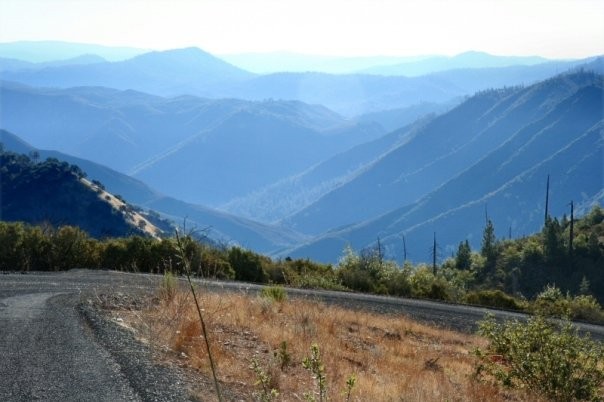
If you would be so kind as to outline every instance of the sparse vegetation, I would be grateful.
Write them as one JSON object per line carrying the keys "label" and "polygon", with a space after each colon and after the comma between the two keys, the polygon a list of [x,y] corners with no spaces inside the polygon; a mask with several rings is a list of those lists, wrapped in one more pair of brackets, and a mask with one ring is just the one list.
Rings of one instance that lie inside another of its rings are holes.
{"label": "sparse vegetation", "polygon": [[302,362],[303,367],[310,372],[316,384],[317,392],[308,392],[304,394],[305,400],[314,402],[317,400],[315,395],[318,395],[319,402],[327,401],[327,381],[325,372],[325,368],[321,359],[321,355],[319,347],[316,343],[313,343],[310,348],[310,356],[305,357]]}
{"label": "sparse vegetation", "polygon": [[177,279],[171,271],[164,271],[163,278],[160,286],[159,293],[160,298],[163,300],[171,301],[175,296],[178,289],[178,284]]}
{"label": "sparse vegetation", "polygon": [[[213,350],[223,389],[235,389],[242,400],[302,400],[305,392],[319,400],[321,395],[335,401],[401,400],[410,401],[479,401],[536,400],[522,390],[507,390],[489,383],[478,383],[472,380],[476,360],[472,353],[475,348],[486,348],[487,343],[479,337],[435,328],[419,324],[399,315],[384,315],[325,305],[317,302],[292,299],[286,301],[278,308],[264,309],[262,298],[238,294],[212,293],[208,291],[199,293],[206,316],[208,332],[214,341]],[[210,369],[203,341],[199,336],[200,326],[191,296],[180,291],[171,301],[165,300],[137,314],[122,314],[129,325],[136,329],[137,334],[161,348],[168,347],[180,364],[198,370],[209,378]],[[206,389],[200,392],[206,401],[209,396]],[[310,372],[301,364],[306,357]]]}
{"label": "sparse vegetation", "polygon": [[282,286],[266,286],[261,291],[261,297],[265,298],[272,301],[280,303],[285,301],[287,298],[287,294],[285,290]]}
{"label": "sparse vegetation", "polygon": [[[586,216],[576,221],[573,272],[555,266],[563,266],[565,246],[554,246],[555,240],[563,238],[542,234],[512,241],[493,241],[492,225],[485,229],[485,246],[481,253],[471,252],[466,241],[460,244],[457,256],[443,262],[436,270],[424,264],[413,265],[408,262],[401,267],[383,257],[383,253],[376,248],[356,252],[348,247],[337,265],[321,264],[305,259],[290,259],[276,260],[239,247],[222,247],[200,242],[191,236],[184,239],[184,251],[190,262],[191,275],[204,278],[231,279],[272,284],[265,292],[273,292],[278,299],[278,286],[284,286],[350,291],[358,291],[397,296],[433,299],[490,306],[604,323],[604,314],[600,302],[604,297],[604,271],[597,268],[604,259],[604,248],[600,239],[604,229],[602,208],[596,207]],[[0,270],[59,270],[79,267],[106,268],[128,271],[161,273],[174,268],[179,259],[175,238],[154,239],[136,236],[98,240],[90,238],[85,232],[72,227],[30,226],[25,224],[0,222],[0,238],[4,239],[0,252]],[[556,233],[569,225],[551,219],[545,232]],[[546,256],[553,253],[559,256],[554,259]],[[552,290],[547,290],[548,283],[554,283]]]}
{"label": "sparse vegetation", "polygon": [[507,294],[500,290],[482,290],[480,291],[472,291],[467,293],[465,297],[465,301],[471,304],[487,306],[504,309],[517,310],[524,310],[528,304],[524,301],[519,300]]}

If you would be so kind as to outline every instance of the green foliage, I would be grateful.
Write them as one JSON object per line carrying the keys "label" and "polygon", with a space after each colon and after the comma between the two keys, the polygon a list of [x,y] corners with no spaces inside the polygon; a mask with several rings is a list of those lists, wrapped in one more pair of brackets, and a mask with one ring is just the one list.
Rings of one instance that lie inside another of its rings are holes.
{"label": "green foliage", "polygon": [[489,219],[484,229],[481,247],[481,255],[486,258],[488,265],[494,262],[497,256],[497,244],[495,234],[494,226],[491,220]]}
{"label": "green foliage", "polygon": [[261,256],[251,251],[236,247],[230,249],[228,256],[228,260],[235,273],[235,279],[243,281],[262,283],[266,281],[267,275],[264,269]]}
{"label": "green foliage", "polygon": [[287,294],[285,290],[282,286],[275,285],[271,286],[267,286],[262,289],[260,293],[261,297],[269,300],[275,302],[281,303],[287,300]]}
{"label": "green foliage", "polygon": [[356,376],[352,373],[348,378],[346,382],[346,387],[343,392],[343,394],[345,397],[345,401],[348,402],[351,400],[351,395],[352,391],[356,384]]}
{"label": "green foliage", "polygon": [[347,290],[339,281],[331,265],[317,263],[307,259],[292,259],[288,257],[284,260],[280,260],[270,264],[265,265],[265,269],[269,277],[269,282],[287,284],[294,287],[303,288],[338,290]]}
{"label": "green foliage", "polygon": [[450,282],[445,279],[442,275],[434,275],[433,270],[424,265],[413,272],[409,279],[411,286],[411,293],[413,297],[421,298],[425,298],[437,300],[453,300],[453,287]]}
{"label": "green foliage", "polygon": [[466,294],[465,299],[467,303],[478,305],[489,306],[499,308],[517,310],[523,310],[526,308],[525,304],[517,300],[513,297],[500,290],[481,290],[479,291],[473,291]]}
{"label": "green foliage", "polygon": [[286,341],[281,341],[280,345],[278,350],[274,352],[274,356],[280,366],[282,371],[292,364],[292,359],[291,355],[288,350],[287,343]]}
{"label": "green foliage", "polygon": [[569,294],[564,295],[558,287],[551,285],[547,285],[542,292],[538,294],[534,302],[531,307],[532,311],[537,314],[562,318],[579,319],[587,320],[595,322],[604,322],[604,311],[600,305],[594,297],[590,295],[580,295],[573,297]]}
{"label": "green foliage", "polygon": [[273,380],[271,375],[268,371],[264,370],[255,356],[251,361],[250,369],[254,371],[257,379],[255,385],[259,386],[259,390],[255,395],[259,401],[263,402],[267,402],[274,401],[280,395],[276,388],[273,387]]}
{"label": "green foliage", "polygon": [[[492,224],[487,224],[481,253],[472,252],[467,241],[459,243],[457,255],[441,264],[436,275],[431,268],[421,264],[414,266],[408,262],[402,267],[386,259],[379,248],[370,248],[357,253],[348,247],[336,267],[303,259],[274,260],[240,247],[218,247],[201,242],[191,235],[180,237],[182,252],[188,262],[191,275],[206,278],[229,279],[298,287],[356,291],[390,295],[462,302],[515,309],[527,309],[549,315],[599,321],[604,320],[600,305],[604,300],[604,246],[604,213],[600,207],[594,207],[588,215],[576,221],[572,270],[569,270],[566,241],[570,223],[566,220],[549,220],[548,228],[536,235],[516,240],[496,241]],[[78,268],[101,268],[127,271],[161,273],[168,271],[183,273],[183,260],[174,238],[157,239],[135,236],[95,240],[82,230],[72,226],[54,227],[50,224],[34,225],[0,222],[0,270],[45,271]],[[561,287],[541,293],[547,283],[557,283]],[[9,171],[22,168],[22,163],[1,167]],[[520,300],[534,299],[529,307]],[[45,167],[44,163],[37,163],[38,168]]]}
{"label": "green foliage", "polygon": [[471,248],[467,239],[465,242],[460,242],[457,253],[455,259],[455,266],[457,269],[464,270],[470,269],[472,262]]}
{"label": "green foliage", "polygon": [[165,271],[160,285],[159,292],[159,297],[167,301],[172,301],[176,294],[178,286],[177,279],[174,274],[170,271]]}
{"label": "green foliage", "polygon": [[337,275],[343,286],[350,289],[363,292],[369,292],[381,294],[401,295],[411,295],[410,286],[408,280],[408,271],[399,269],[392,261],[384,261],[379,252],[375,249],[366,250],[360,254],[356,254],[349,246],[344,251],[344,255],[341,259],[337,268]]}
{"label": "green foliage", "polygon": [[[304,358],[302,364],[304,368],[311,372],[312,375],[315,380],[318,390],[317,394],[320,402],[327,400],[327,382],[324,364],[322,362],[319,348],[317,344],[314,342],[311,346],[311,352],[310,356]],[[307,401],[317,401],[313,393],[305,393],[304,396]]]}
{"label": "green foliage", "polygon": [[526,388],[535,393],[557,401],[586,400],[596,401],[601,399],[601,391],[604,384],[604,372],[601,359],[604,354],[602,344],[578,335],[577,330],[567,323],[558,331],[553,324],[548,322],[542,317],[530,318],[527,323],[513,322],[497,324],[492,316],[480,323],[479,334],[487,338],[489,343],[486,349],[476,351],[479,361],[476,368],[477,377],[484,378],[485,374],[491,376],[497,381],[506,386]]}
{"label": "green foliage", "polygon": [[32,161],[29,157],[9,152],[0,152],[0,187],[2,191],[2,202],[0,202],[0,215],[4,221],[20,221],[36,224],[50,223],[55,226],[73,225],[77,226],[91,235],[98,238],[110,236],[122,236],[134,233],[141,233],[139,228],[130,224],[108,203],[100,199],[97,193],[80,180],[86,176],[79,167],[51,158],[43,162]]}
{"label": "green foliage", "polygon": [[562,228],[557,219],[552,219],[548,217],[546,221],[542,232],[543,242],[543,250],[546,263],[550,264],[555,263],[564,257],[565,249],[564,250],[563,233]]}

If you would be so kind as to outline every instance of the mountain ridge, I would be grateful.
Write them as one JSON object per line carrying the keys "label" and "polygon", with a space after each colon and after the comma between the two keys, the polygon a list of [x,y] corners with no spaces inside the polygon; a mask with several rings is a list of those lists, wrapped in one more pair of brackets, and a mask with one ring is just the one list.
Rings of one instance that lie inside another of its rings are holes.
{"label": "mountain ridge", "polygon": [[401,235],[407,236],[407,246],[417,254],[421,243],[426,250],[435,231],[439,242],[447,251],[452,251],[460,240],[469,239],[476,247],[484,224],[484,209],[488,206],[488,215],[497,226],[525,234],[537,231],[542,223],[543,193],[546,176],[552,174],[552,188],[550,198],[551,214],[559,217],[566,208],[566,199],[585,204],[597,201],[604,184],[602,157],[604,151],[602,101],[604,90],[604,78],[600,75],[579,73],[540,84],[544,86],[558,84],[559,80],[591,81],[564,98],[541,119],[522,128],[502,144],[475,163],[413,204],[385,212],[381,216],[341,229],[337,229],[295,250],[289,250],[292,256],[304,255],[330,261],[338,258],[334,248],[342,248],[349,242],[355,249],[370,246],[378,236],[392,256],[401,257]]}

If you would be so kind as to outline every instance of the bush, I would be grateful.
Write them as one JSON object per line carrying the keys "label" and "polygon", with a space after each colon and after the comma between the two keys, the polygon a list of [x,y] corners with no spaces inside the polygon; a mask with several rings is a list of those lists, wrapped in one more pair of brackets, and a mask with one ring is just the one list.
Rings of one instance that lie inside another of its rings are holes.
{"label": "bush", "polygon": [[437,300],[453,300],[453,290],[451,284],[443,277],[439,275],[435,276],[430,268],[426,266],[422,266],[414,271],[409,280],[411,288],[411,293],[414,297],[421,298],[425,298]]}
{"label": "bush", "polygon": [[593,296],[589,295],[581,295],[573,297],[569,294],[564,295],[559,288],[548,284],[545,289],[537,296],[532,306],[532,310],[539,315],[576,319],[581,319],[596,322],[604,322],[604,312],[601,306]]}
{"label": "bush", "polygon": [[570,303],[570,312],[573,319],[580,319],[594,322],[603,323],[604,321],[604,312],[601,306],[593,296],[589,295],[578,295]]}
{"label": "bush", "polygon": [[168,301],[172,301],[174,298],[178,289],[177,279],[174,274],[170,271],[165,271],[159,289],[159,295],[161,299]]}
{"label": "bush", "polygon": [[565,297],[561,290],[555,286],[548,284],[541,293],[536,296],[533,306],[533,310],[538,314],[547,316],[566,317],[570,316],[569,301],[570,297]]}
{"label": "bush", "polygon": [[513,297],[500,290],[482,290],[468,293],[465,297],[465,301],[471,304],[516,310],[523,310],[525,306]]}
{"label": "bush", "polygon": [[261,297],[268,299],[275,302],[282,302],[287,300],[287,294],[285,290],[282,286],[266,286],[261,291]]}
{"label": "bush", "polygon": [[236,280],[262,283],[266,282],[267,276],[262,263],[261,257],[257,254],[247,250],[238,247],[234,247],[229,250],[228,257],[228,261],[230,265],[234,270]]}
{"label": "bush", "polygon": [[514,321],[498,325],[492,316],[479,323],[479,334],[487,338],[490,342],[486,349],[476,351],[479,361],[475,372],[480,379],[486,374],[505,386],[525,388],[539,395],[558,401],[585,400],[601,400],[601,392],[604,385],[604,371],[601,360],[604,352],[602,344],[578,335],[577,330],[569,323],[565,324],[560,331],[543,317],[538,316],[530,319],[525,323]]}

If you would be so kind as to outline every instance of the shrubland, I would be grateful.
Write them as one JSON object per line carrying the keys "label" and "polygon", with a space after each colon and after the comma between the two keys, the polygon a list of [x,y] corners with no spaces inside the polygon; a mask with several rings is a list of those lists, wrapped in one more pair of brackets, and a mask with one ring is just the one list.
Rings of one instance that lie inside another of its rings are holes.
{"label": "shrubland", "polygon": [[[488,343],[482,338],[417,323],[400,314],[384,314],[328,305],[317,301],[283,297],[279,287],[272,287],[256,296],[237,293],[216,293],[200,285],[197,292],[206,323],[206,333],[202,330],[191,294],[182,288],[174,294],[162,290],[155,302],[140,312],[116,311],[110,313],[132,328],[136,336],[165,352],[165,358],[206,378],[212,377],[204,340],[209,338],[217,375],[223,394],[236,395],[235,400],[282,401],[296,400],[337,401],[471,401],[542,400],[524,389],[507,389],[486,381],[475,381],[474,375],[478,361],[472,352],[477,348],[486,348]],[[216,397],[208,387],[194,391],[203,400],[212,400]]]}
{"label": "shrubland", "polygon": [[[438,265],[405,263],[401,266],[385,258],[378,246],[357,252],[347,247],[337,265],[323,264],[306,259],[273,259],[238,246],[222,246],[202,241],[191,235],[180,236],[182,252],[190,263],[190,274],[197,277],[242,281],[298,287],[364,292],[396,296],[432,299],[535,312],[540,314],[594,321],[604,320],[601,304],[604,299],[604,213],[601,207],[594,207],[590,213],[574,222],[574,235],[572,249],[569,244],[570,222],[564,217],[560,223],[555,219],[548,219],[541,233],[516,240],[497,240],[491,221],[485,228],[481,250],[472,251],[467,241],[461,242],[457,254]],[[117,238],[93,239],[79,228],[67,226],[56,228],[49,225],[34,226],[21,223],[0,222],[0,270],[25,271],[54,271],[78,268],[109,269],[136,272],[162,273],[167,272],[182,273],[182,258],[175,238],[158,239],[136,236]]]}

